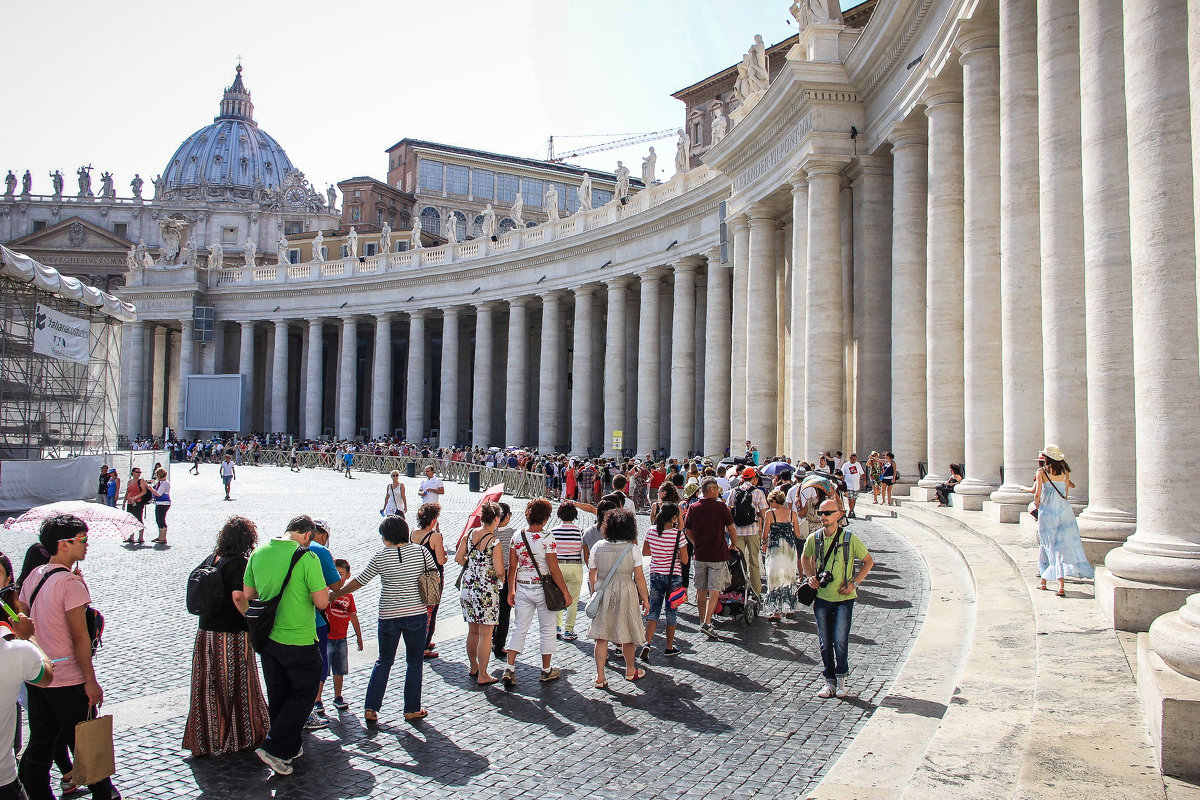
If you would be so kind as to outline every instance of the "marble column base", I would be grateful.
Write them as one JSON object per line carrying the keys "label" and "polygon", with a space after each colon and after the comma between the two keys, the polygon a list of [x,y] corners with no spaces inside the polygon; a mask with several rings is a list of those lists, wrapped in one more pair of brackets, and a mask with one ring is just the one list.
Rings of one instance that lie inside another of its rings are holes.
{"label": "marble column base", "polygon": [[1081,538],[1085,553],[1092,564],[1102,564],[1108,553],[1122,544],[1136,530],[1136,516],[1124,512],[1099,510],[1089,507],[1078,516]]}
{"label": "marble column base", "polygon": [[943,483],[948,480],[948,476],[943,476],[936,474],[930,473],[916,483],[918,487],[931,489],[939,484]]}
{"label": "marble column base", "polygon": [[1200,780],[1200,681],[1176,671],[1152,648],[1152,634],[1141,633],[1138,638],[1136,679],[1140,700],[1154,747],[1159,768],[1165,774],[1193,781]]}
{"label": "marble column base", "polygon": [[908,494],[909,498],[915,501],[924,502],[936,502],[937,496],[935,489],[928,487],[924,487],[923,483],[919,483],[912,487]]}
{"label": "marble column base", "polygon": [[1114,575],[1106,566],[1096,566],[1095,596],[1104,614],[1114,629],[1135,632],[1146,632],[1158,617],[1179,609],[1196,589],[1164,586],[1125,579]]}
{"label": "marble column base", "polygon": [[992,500],[987,500],[983,502],[981,510],[996,522],[1011,524],[1019,522],[1021,512],[1027,510],[1028,500],[1025,504],[1009,503],[999,503]]}
{"label": "marble column base", "polygon": [[950,495],[950,503],[953,508],[966,511],[981,511],[988,495],[980,494],[959,493],[956,486],[956,491]]}

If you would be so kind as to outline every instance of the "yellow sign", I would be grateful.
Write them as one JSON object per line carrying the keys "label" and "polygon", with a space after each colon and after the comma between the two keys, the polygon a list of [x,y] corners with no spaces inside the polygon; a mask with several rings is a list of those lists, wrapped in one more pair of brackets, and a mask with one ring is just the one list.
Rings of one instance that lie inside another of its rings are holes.
{"label": "yellow sign", "polygon": [[612,449],[618,453],[622,452],[623,446],[623,430],[613,430],[612,435]]}

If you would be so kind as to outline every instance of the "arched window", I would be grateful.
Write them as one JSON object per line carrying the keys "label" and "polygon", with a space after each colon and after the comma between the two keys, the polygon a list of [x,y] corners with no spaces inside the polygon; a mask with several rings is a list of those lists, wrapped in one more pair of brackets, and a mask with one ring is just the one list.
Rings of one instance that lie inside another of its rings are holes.
{"label": "arched window", "polygon": [[537,226],[538,222],[532,220],[525,222],[525,227],[528,228],[532,228]]}
{"label": "arched window", "polygon": [[515,221],[508,217],[503,217],[498,224],[498,233],[501,234],[514,230],[517,226]]}
{"label": "arched window", "polygon": [[456,231],[459,242],[468,236],[467,222],[467,217],[461,212],[457,211],[453,211],[447,216],[453,216],[456,220]]}
{"label": "arched window", "polygon": [[424,207],[420,213],[420,219],[423,231],[436,235],[441,235],[441,216],[435,207]]}
{"label": "arched window", "polygon": [[483,215],[476,215],[473,221],[469,238],[480,238],[483,234],[483,223],[484,219]]}
{"label": "arched window", "polygon": [[407,230],[411,229],[411,214],[407,211],[402,211],[399,218],[400,220],[400,230]]}

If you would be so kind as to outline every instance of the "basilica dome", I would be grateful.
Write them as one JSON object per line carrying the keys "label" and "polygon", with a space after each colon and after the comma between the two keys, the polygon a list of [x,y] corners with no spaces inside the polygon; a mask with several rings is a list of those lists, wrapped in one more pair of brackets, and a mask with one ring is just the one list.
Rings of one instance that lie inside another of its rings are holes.
{"label": "basilica dome", "polygon": [[162,188],[168,191],[189,187],[221,187],[234,190],[238,195],[257,189],[279,190],[293,167],[286,153],[276,140],[259,128],[254,119],[250,92],[245,87],[242,80],[242,66],[238,65],[235,80],[225,91],[220,106],[220,113],[211,124],[193,133],[177,149],[162,174]]}

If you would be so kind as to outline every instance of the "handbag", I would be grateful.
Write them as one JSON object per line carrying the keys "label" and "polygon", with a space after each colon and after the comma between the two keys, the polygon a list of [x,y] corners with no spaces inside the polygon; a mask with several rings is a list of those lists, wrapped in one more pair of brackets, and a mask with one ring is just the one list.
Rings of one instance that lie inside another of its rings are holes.
{"label": "handbag", "polygon": [[298,547],[293,555],[287,572],[278,594],[266,601],[258,598],[251,601],[245,615],[250,643],[256,652],[262,653],[270,639],[274,626],[279,603],[292,575],[294,568],[299,561],[309,550],[305,547]]}
{"label": "handbag", "polygon": [[[432,567],[427,567],[420,575],[418,581],[418,589],[423,603],[430,608],[440,605],[443,588],[442,572],[437,567],[436,558]],[[425,547],[429,549],[427,543]]]}
{"label": "handbag", "polygon": [[590,618],[594,618],[599,614],[603,596],[607,588],[615,575],[620,569],[621,564],[624,560],[624,555],[622,554],[599,587],[594,591],[585,607],[585,614]]}
{"label": "handbag", "polygon": [[[687,600],[687,588],[682,585],[671,590],[667,597],[668,607],[672,610],[676,610],[684,604]],[[679,548],[681,543],[682,531],[679,529],[673,553],[671,564],[668,574],[668,586],[673,578],[674,569],[678,556]]]}
{"label": "handbag", "polygon": [[[805,606],[811,606],[817,597],[818,590],[813,588],[806,580],[800,584],[797,590],[797,600]],[[832,555],[836,550],[838,546],[836,542],[825,553],[824,560],[817,574],[828,570]],[[818,535],[815,544],[819,547],[824,537]]]}
{"label": "handbag", "polygon": [[566,610],[568,604],[562,590],[553,580],[547,580],[545,575],[541,571],[536,558],[532,550],[527,529],[522,535],[534,566],[544,593],[547,610],[552,611]]}
{"label": "handbag", "polygon": [[[94,784],[112,776],[115,772],[115,756],[113,734],[113,719],[110,714],[101,717],[85,719],[75,725],[75,745],[73,755],[73,780],[80,781],[77,785],[83,786]],[[89,710],[90,718],[95,710]]]}

